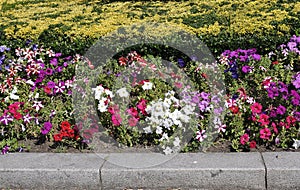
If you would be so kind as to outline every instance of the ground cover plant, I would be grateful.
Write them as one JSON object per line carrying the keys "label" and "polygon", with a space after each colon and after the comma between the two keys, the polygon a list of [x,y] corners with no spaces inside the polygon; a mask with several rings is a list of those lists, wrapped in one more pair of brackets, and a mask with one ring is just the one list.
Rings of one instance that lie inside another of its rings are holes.
{"label": "ground cover plant", "polygon": [[[154,78],[129,83],[135,76],[127,73],[131,78],[127,80],[124,71],[129,68],[134,73],[154,73],[158,75],[164,68],[160,59],[150,54],[155,47],[149,51],[138,48],[120,53],[106,63],[106,69],[98,76],[91,98],[96,108],[101,125],[105,126],[105,134],[128,146],[154,146],[160,144],[163,152],[167,154],[178,151],[178,147],[184,145],[180,151],[196,151],[213,144],[210,139],[226,140],[230,142],[230,146],[233,151],[248,151],[262,146],[268,148],[277,147],[285,149],[293,148],[297,149],[300,145],[299,130],[300,112],[299,108],[300,54],[299,20],[300,4],[296,1],[266,1],[262,0],[252,1],[241,0],[238,4],[227,1],[139,1],[135,2],[121,1],[84,1],[80,0],[68,1],[1,1],[0,40],[0,131],[0,148],[3,153],[30,149],[19,142],[32,139],[41,143],[50,142],[53,147],[73,147],[79,149],[86,148],[95,133],[100,130],[96,121],[87,121],[88,123],[77,123],[74,118],[74,111],[79,111],[72,107],[72,95],[83,92],[80,86],[76,86],[75,69],[81,67],[92,70],[95,66],[83,56],[86,50],[100,37],[118,28],[118,26],[148,21],[169,22],[174,26],[196,35],[207,44],[217,59],[214,65],[224,72],[225,96],[217,96],[210,91],[207,82],[214,77],[196,58],[190,59],[180,55],[172,56],[169,61],[179,68],[170,72],[167,78],[174,82],[168,84]],[[184,131],[179,129],[187,124],[191,137],[187,144],[181,144]],[[197,90],[191,90],[180,73],[185,73],[192,81]],[[122,101],[127,98],[131,100],[125,104],[116,104],[114,100]],[[115,86],[115,81],[128,81],[125,85]],[[260,11],[254,11],[253,6],[257,7]],[[163,50],[158,47],[157,52]],[[213,122],[213,127],[208,125]],[[88,129],[83,128],[88,124]]]}

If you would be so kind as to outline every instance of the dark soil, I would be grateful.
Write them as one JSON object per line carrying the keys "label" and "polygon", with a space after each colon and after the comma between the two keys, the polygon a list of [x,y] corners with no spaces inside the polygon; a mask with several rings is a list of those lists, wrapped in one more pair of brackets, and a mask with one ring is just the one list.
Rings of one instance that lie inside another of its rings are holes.
{"label": "dark soil", "polygon": [[[43,153],[47,152],[60,153],[93,153],[97,152],[101,153],[124,152],[156,152],[154,148],[152,147],[119,147],[116,145],[110,143],[100,142],[95,143],[92,147],[87,146],[87,145],[80,148],[57,146],[54,143],[46,141],[41,143],[36,139],[31,139],[29,140],[25,140],[19,141],[20,145],[25,145],[26,148],[22,151],[27,152],[36,152]],[[229,141],[223,141],[218,141],[204,151],[207,152],[225,152],[223,153],[235,152],[231,147]],[[283,152],[300,152],[300,149],[295,150],[294,148],[285,149],[281,148],[273,147],[258,146],[256,149],[243,150],[243,152],[278,152],[276,151]]]}

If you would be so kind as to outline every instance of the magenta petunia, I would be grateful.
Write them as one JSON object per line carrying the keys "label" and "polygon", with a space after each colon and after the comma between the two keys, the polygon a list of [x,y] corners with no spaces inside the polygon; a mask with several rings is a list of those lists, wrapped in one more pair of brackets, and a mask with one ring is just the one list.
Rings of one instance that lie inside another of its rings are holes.
{"label": "magenta petunia", "polygon": [[44,135],[48,134],[52,128],[52,126],[51,122],[45,122],[42,128],[41,129],[41,133]]}

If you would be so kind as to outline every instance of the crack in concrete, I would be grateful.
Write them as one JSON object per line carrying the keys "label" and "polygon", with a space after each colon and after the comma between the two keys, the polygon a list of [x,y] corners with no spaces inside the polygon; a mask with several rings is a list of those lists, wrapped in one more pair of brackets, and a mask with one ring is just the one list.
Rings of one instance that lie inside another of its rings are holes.
{"label": "crack in concrete", "polygon": [[268,186],[267,177],[267,167],[263,156],[261,152],[260,153],[263,163],[265,170],[265,189],[268,190]]}
{"label": "crack in concrete", "polygon": [[104,161],[102,165],[100,166],[99,171],[99,178],[100,186],[100,190],[105,189],[103,188],[102,177],[102,169],[104,166],[104,165],[107,161],[105,158]]}

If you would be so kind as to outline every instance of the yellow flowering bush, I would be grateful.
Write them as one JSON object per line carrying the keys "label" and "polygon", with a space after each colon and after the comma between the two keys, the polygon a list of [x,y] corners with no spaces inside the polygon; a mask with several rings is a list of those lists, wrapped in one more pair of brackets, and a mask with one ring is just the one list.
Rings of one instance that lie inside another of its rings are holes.
{"label": "yellow flowering bush", "polygon": [[[188,31],[201,35],[218,35],[222,30],[239,35],[256,33],[267,34],[271,32],[275,29],[274,23],[278,23],[277,28],[277,35],[282,35],[290,32],[290,26],[282,21],[293,17],[288,13],[293,12],[295,13],[300,12],[300,2],[279,3],[275,0],[258,0],[254,1],[244,0],[235,1],[221,0],[216,0],[208,1],[204,0],[194,1],[180,1],[182,2],[170,1],[165,2],[155,1],[127,2],[117,2],[105,3],[101,1],[71,0],[50,0],[52,1],[25,0],[3,1],[0,4],[1,8],[1,18],[0,22],[8,38],[24,37],[37,38],[41,32],[48,29],[49,25],[61,24],[68,28],[65,34],[79,36],[87,36],[98,37],[114,30],[120,26],[140,22],[154,21],[175,23],[180,27]],[[299,18],[295,17],[296,21]]]}

